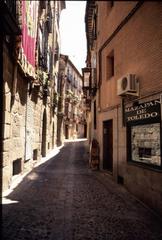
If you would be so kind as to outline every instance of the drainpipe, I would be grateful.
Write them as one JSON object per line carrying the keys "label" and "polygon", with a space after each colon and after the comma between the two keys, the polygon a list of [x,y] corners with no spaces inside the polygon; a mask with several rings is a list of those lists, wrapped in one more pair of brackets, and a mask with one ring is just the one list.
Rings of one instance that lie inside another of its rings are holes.
{"label": "drainpipe", "polygon": [[[3,131],[4,129],[3,124],[4,108],[4,99],[3,94],[5,94],[4,91],[4,87],[3,70],[3,36],[0,36],[0,77],[2,80],[2,84],[0,84],[0,90],[2,98],[2,101],[0,115],[0,159],[4,159],[2,158],[3,144]],[[2,187],[2,168],[3,164],[2,162],[0,167],[1,169],[0,178],[1,176],[0,182]]]}
{"label": "drainpipe", "polygon": [[116,112],[117,116],[117,181],[118,179],[118,173],[119,165],[118,167],[119,159],[119,153],[118,155],[119,151],[119,130],[118,117],[118,111],[119,107],[118,104],[116,109],[117,113]]}
{"label": "drainpipe", "polygon": [[24,168],[24,163],[26,160],[26,156],[27,142],[27,121],[28,107],[28,97],[29,85],[29,81],[27,84],[26,95],[26,99],[25,114],[25,140],[24,144],[25,142],[24,151],[24,159],[22,169],[23,167],[22,171]]}

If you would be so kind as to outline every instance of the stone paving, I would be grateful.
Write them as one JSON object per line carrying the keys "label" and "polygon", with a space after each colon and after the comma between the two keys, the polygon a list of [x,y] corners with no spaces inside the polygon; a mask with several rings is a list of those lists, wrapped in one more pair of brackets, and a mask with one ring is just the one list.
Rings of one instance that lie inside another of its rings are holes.
{"label": "stone paving", "polygon": [[60,153],[46,162],[32,170],[15,189],[6,197],[10,200],[10,204],[4,204],[2,208],[3,217],[2,226],[3,239],[10,240],[106,240],[162,240],[162,223],[160,219],[131,195],[122,186],[112,182],[104,172],[92,171],[88,168],[88,157],[85,141],[66,143],[64,148],[61,149]]}

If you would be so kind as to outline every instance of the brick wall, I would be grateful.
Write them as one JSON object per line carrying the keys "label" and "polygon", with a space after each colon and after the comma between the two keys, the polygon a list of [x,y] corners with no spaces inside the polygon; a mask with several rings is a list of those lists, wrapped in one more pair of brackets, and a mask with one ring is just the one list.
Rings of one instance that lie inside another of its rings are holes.
{"label": "brick wall", "polygon": [[[136,74],[139,80],[140,86],[140,98],[142,97],[143,102],[154,99],[159,98],[159,94],[162,93],[162,44],[162,6],[160,2],[155,2],[145,2],[129,20],[103,49],[101,55],[102,60],[101,65],[101,75],[102,83],[100,89],[100,100],[101,104],[98,114],[98,136],[101,148],[100,158],[102,166],[103,149],[102,145],[103,137],[103,121],[113,119],[114,126],[113,129],[113,137],[117,140],[113,142],[113,178],[117,181],[118,175],[124,177],[124,185],[137,197],[154,209],[162,213],[162,199],[161,201],[162,177],[161,173],[155,170],[141,167],[138,164],[134,165],[127,162],[127,145],[126,134],[127,128],[122,125],[122,120],[121,97],[117,96],[117,80],[128,73]],[[102,1],[97,3],[98,5],[98,27],[97,50],[99,51],[102,45],[110,36],[114,30],[127,15],[136,4],[136,2],[115,2],[113,7],[109,13],[105,12],[109,10],[106,7],[107,2]],[[108,79],[107,76],[107,66],[106,59],[113,50],[114,52],[114,76]],[[97,67],[99,73],[99,63]]]}
{"label": "brick wall", "polygon": [[[162,47],[161,49],[162,30],[161,26],[162,22],[162,8],[159,7],[159,3],[145,2],[135,14],[117,34],[102,52],[102,77],[101,96],[107,96],[109,98],[101,97],[101,107],[106,108],[116,104],[120,103],[120,97],[117,96],[117,80],[127,73],[131,73],[136,74],[139,79],[140,83],[140,97],[154,93],[160,89],[158,88],[162,88],[162,67],[161,69],[162,61]],[[107,66],[106,62],[108,56],[113,49],[114,51],[114,63],[115,73],[113,77],[107,80]],[[107,25],[104,23],[102,31],[103,32],[108,34]],[[100,47],[101,38],[99,34],[98,39],[98,48]],[[116,2],[114,7],[114,11],[116,6],[118,10],[118,3],[120,6],[121,3]],[[106,2],[102,2],[102,5],[107,3]],[[121,10],[121,15],[123,15],[122,12],[122,7]],[[116,15],[114,12],[114,19]],[[102,15],[100,20],[102,22]],[[110,15],[106,18],[109,19]],[[106,35],[104,41],[106,41]],[[123,6],[126,4],[124,2]]]}

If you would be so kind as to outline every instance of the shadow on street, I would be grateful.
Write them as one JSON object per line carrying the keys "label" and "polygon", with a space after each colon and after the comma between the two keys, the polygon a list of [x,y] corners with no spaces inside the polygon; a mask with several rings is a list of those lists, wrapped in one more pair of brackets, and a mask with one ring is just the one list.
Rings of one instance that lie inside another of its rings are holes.
{"label": "shadow on street", "polygon": [[32,170],[14,190],[6,198],[6,204],[3,204],[2,210],[3,214],[2,228],[3,232],[3,239],[10,240],[23,240],[21,239],[40,240],[46,239],[53,240],[84,240],[88,239],[97,240],[99,239],[104,240],[117,240],[121,239],[126,240],[153,240],[162,240],[162,223],[149,209],[144,207],[141,203],[131,196],[122,186],[118,185],[109,179],[103,172],[95,171],[91,171],[88,166],[88,150],[86,141],[67,141],[58,154]]}

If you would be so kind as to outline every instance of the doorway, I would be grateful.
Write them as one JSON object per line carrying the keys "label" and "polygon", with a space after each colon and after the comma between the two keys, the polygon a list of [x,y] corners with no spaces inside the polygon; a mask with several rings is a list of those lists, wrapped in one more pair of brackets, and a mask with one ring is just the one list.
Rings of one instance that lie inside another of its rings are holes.
{"label": "doorway", "polygon": [[104,121],[103,124],[103,169],[107,170],[111,172],[113,171],[113,120],[107,120],[109,121]]}
{"label": "doorway", "polygon": [[65,139],[69,139],[69,130],[68,125],[65,125]]}

